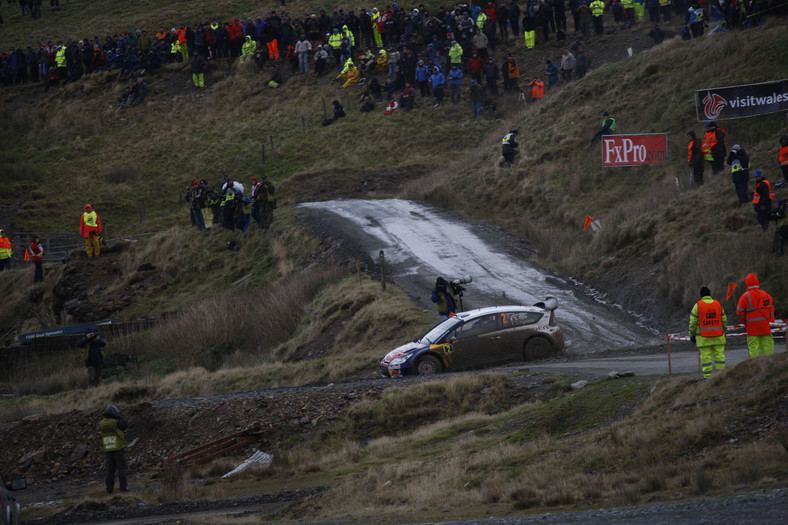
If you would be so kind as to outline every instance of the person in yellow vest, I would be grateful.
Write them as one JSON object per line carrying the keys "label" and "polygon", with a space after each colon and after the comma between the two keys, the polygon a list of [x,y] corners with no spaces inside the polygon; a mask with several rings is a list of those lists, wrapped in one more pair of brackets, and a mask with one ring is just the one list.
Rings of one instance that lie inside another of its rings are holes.
{"label": "person in yellow vest", "polygon": [[476,25],[479,31],[482,32],[484,31],[484,27],[488,17],[484,11],[480,11],[476,20]]}
{"label": "person in yellow vest", "polygon": [[594,27],[596,35],[602,35],[604,32],[603,21],[603,17],[605,6],[604,2],[601,0],[593,0],[589,5],[591,12],[592,20]]}
{"label": "person in yellow vest", "polygon": [[345,89],[357,85],[360,79],[360,74],[358,69],[351,63],[348,67],[347,71],[341,73],[335,78],[340,79],[344,79],[345,81],[341,88]]}
{"label": "person in yellow vest", "polygon": [[244,43],[241,50],[241,55],[239,58],[239,63],[244,63],[254,56],[257,46],[255,42],[250,35],[246,35]]}
{"label": "person in yellow vest", "polygon": [[590,143],[589,148],[593,146],[602,136],[609,135],[615,133],[616,129],[616,123],[615,118],[609,115],[609,114],[606,110],[603,114],[603,119],[602,126],[599,131],[595,134]]}
{"label": "person in yellow vest", "polygon": [[621,5],[625,12],[626,18],[622,27],[622,29],[627,29],[627,27],[633,27],[636,21],[636,17],[635,10],[634,0],[621,0]]}
{"label": "person in yellow vest", "polygon": [[119,408],[114,405],[108,405],[104,411],[103,418],[99,423],[99,427],[105,459],[105,481],[107,494],[112,494],[114,488],[115,474],[117,473],[120,492],[127,492],[127,464],[125,450],[128,445],[124,432],[128,427]]}
{"label": "person in yellow vest", "polygon": [[11,268],[12,248],[10,240],[4,233],[3,229],[0,227],[0,271],[6,270],[10,270]]}
{"label": "person in yellow vest", "polygon": [[66,48],[61,41],[58,46],[58,49],[55,54],[55,63],[58,70],[58,73],[61,79],[66,79],[68,75],[67,66],[66,52]]}
{"label": "person in yellow vest", "polygon": [[332,33],[328,39],[328,43],[332,51],[332,55],[338,68],[342,68],[341,54],[342,36],[339,31],[339,29],[335,27]]}
{"label": "person in yellow vest", "polygon": [[85,240],[87,253],[88,257],[100,255],[100,237],[102,230],[101,222],[99,217],[90,204],[86,204],[84,213],[82,214],[80,224],[80,233]]}
{"label": "person in yellow vest", "polygon": [[457,64],[459,69],[461,67],[463,52],[462,46],[455,40],[451,40],[451,47],[448,52],[449,59],[450,59],[450,65]]}
{"label": "person in yellow vest", "polygon": [[727,317],[719,301],[711,298],[709,288],[704,286],[700,290],[701,299],[694,305],[690,315],[689,326],[689,333],[690,339],[697,347],[700,353],[702,373],[704,378],[709,379],[715,366],[718,371],[725,369],[725,331],[727,327]]}
{"label": "person in yellow vest", "polygon": [[388,71],[388,57],[385,49],[381,49],[378,53],[378,57],[376,60],[376,65],[379,71],[384,73]]}

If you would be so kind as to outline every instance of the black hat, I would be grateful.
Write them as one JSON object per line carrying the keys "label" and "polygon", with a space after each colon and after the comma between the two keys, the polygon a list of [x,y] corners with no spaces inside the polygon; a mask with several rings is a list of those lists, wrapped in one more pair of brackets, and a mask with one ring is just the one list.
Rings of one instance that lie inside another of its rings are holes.
{"label": "black hat", "polygon": [[700,288],[700,296],[702,297],[709,296],[711,295],[710,290],[708,287],[704,286]]}

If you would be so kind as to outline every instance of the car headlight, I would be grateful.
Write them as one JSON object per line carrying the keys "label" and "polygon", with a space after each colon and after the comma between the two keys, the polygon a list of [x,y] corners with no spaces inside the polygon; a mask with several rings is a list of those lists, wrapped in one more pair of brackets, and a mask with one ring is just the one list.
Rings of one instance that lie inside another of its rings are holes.
{"label": "car headlight", "polygon": [[392,366],[399,366],[406,362],[408,360],[408,356],[403,356],[395,358],[391,361],[389,365]]}

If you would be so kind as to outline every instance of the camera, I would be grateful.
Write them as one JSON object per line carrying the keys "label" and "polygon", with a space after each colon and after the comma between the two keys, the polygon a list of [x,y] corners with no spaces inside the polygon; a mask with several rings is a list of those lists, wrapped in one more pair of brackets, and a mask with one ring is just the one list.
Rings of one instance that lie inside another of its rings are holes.
{"label": "camera", "polygon": [[461,295],[466,289],[460,285],[467,284],[473,281],[471,276],[465,276],[451,281],[450,284],[452,291],[455,295]]}

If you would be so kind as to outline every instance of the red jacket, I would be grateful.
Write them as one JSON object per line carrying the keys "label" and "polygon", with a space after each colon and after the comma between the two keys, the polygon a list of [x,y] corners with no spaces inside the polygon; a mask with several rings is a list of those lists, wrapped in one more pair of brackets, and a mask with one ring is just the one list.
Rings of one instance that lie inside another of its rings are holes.
{"label": "red jacket", "polygon": [[737,314],[740,319],[745,325],[748,336],[752,336],[767,335],[771,333],[770,322],[774,322],[774,305],[772,297],[767,293],[759,288],[759,282],[755,274],[749,273],[746,278],[747,291],[740,298],[737,307]]}
{"label": "red jacket", "polygon": [[35,241],[31,240],[29,244],[29,250],[31,254],[32,261],[43,261],[43,249],[40,243]]}
{"label": "red jacket", "polygon": [[[88,238],[91,233],[99,234],[102,232],[102,228],[99,216],[93,210],[89,203],[86,207],[86,211],[81,215],[80,222],[80,233],[84,238]],[[93,224],[91,215],[95,215],[95,225]]]}
{"label": "red jacket", "polygon": [[485,64],[483,59],[477,56],[476,58],[472,58],[468,60],[467,66],[470,74],[479,74],[483,71]]}

